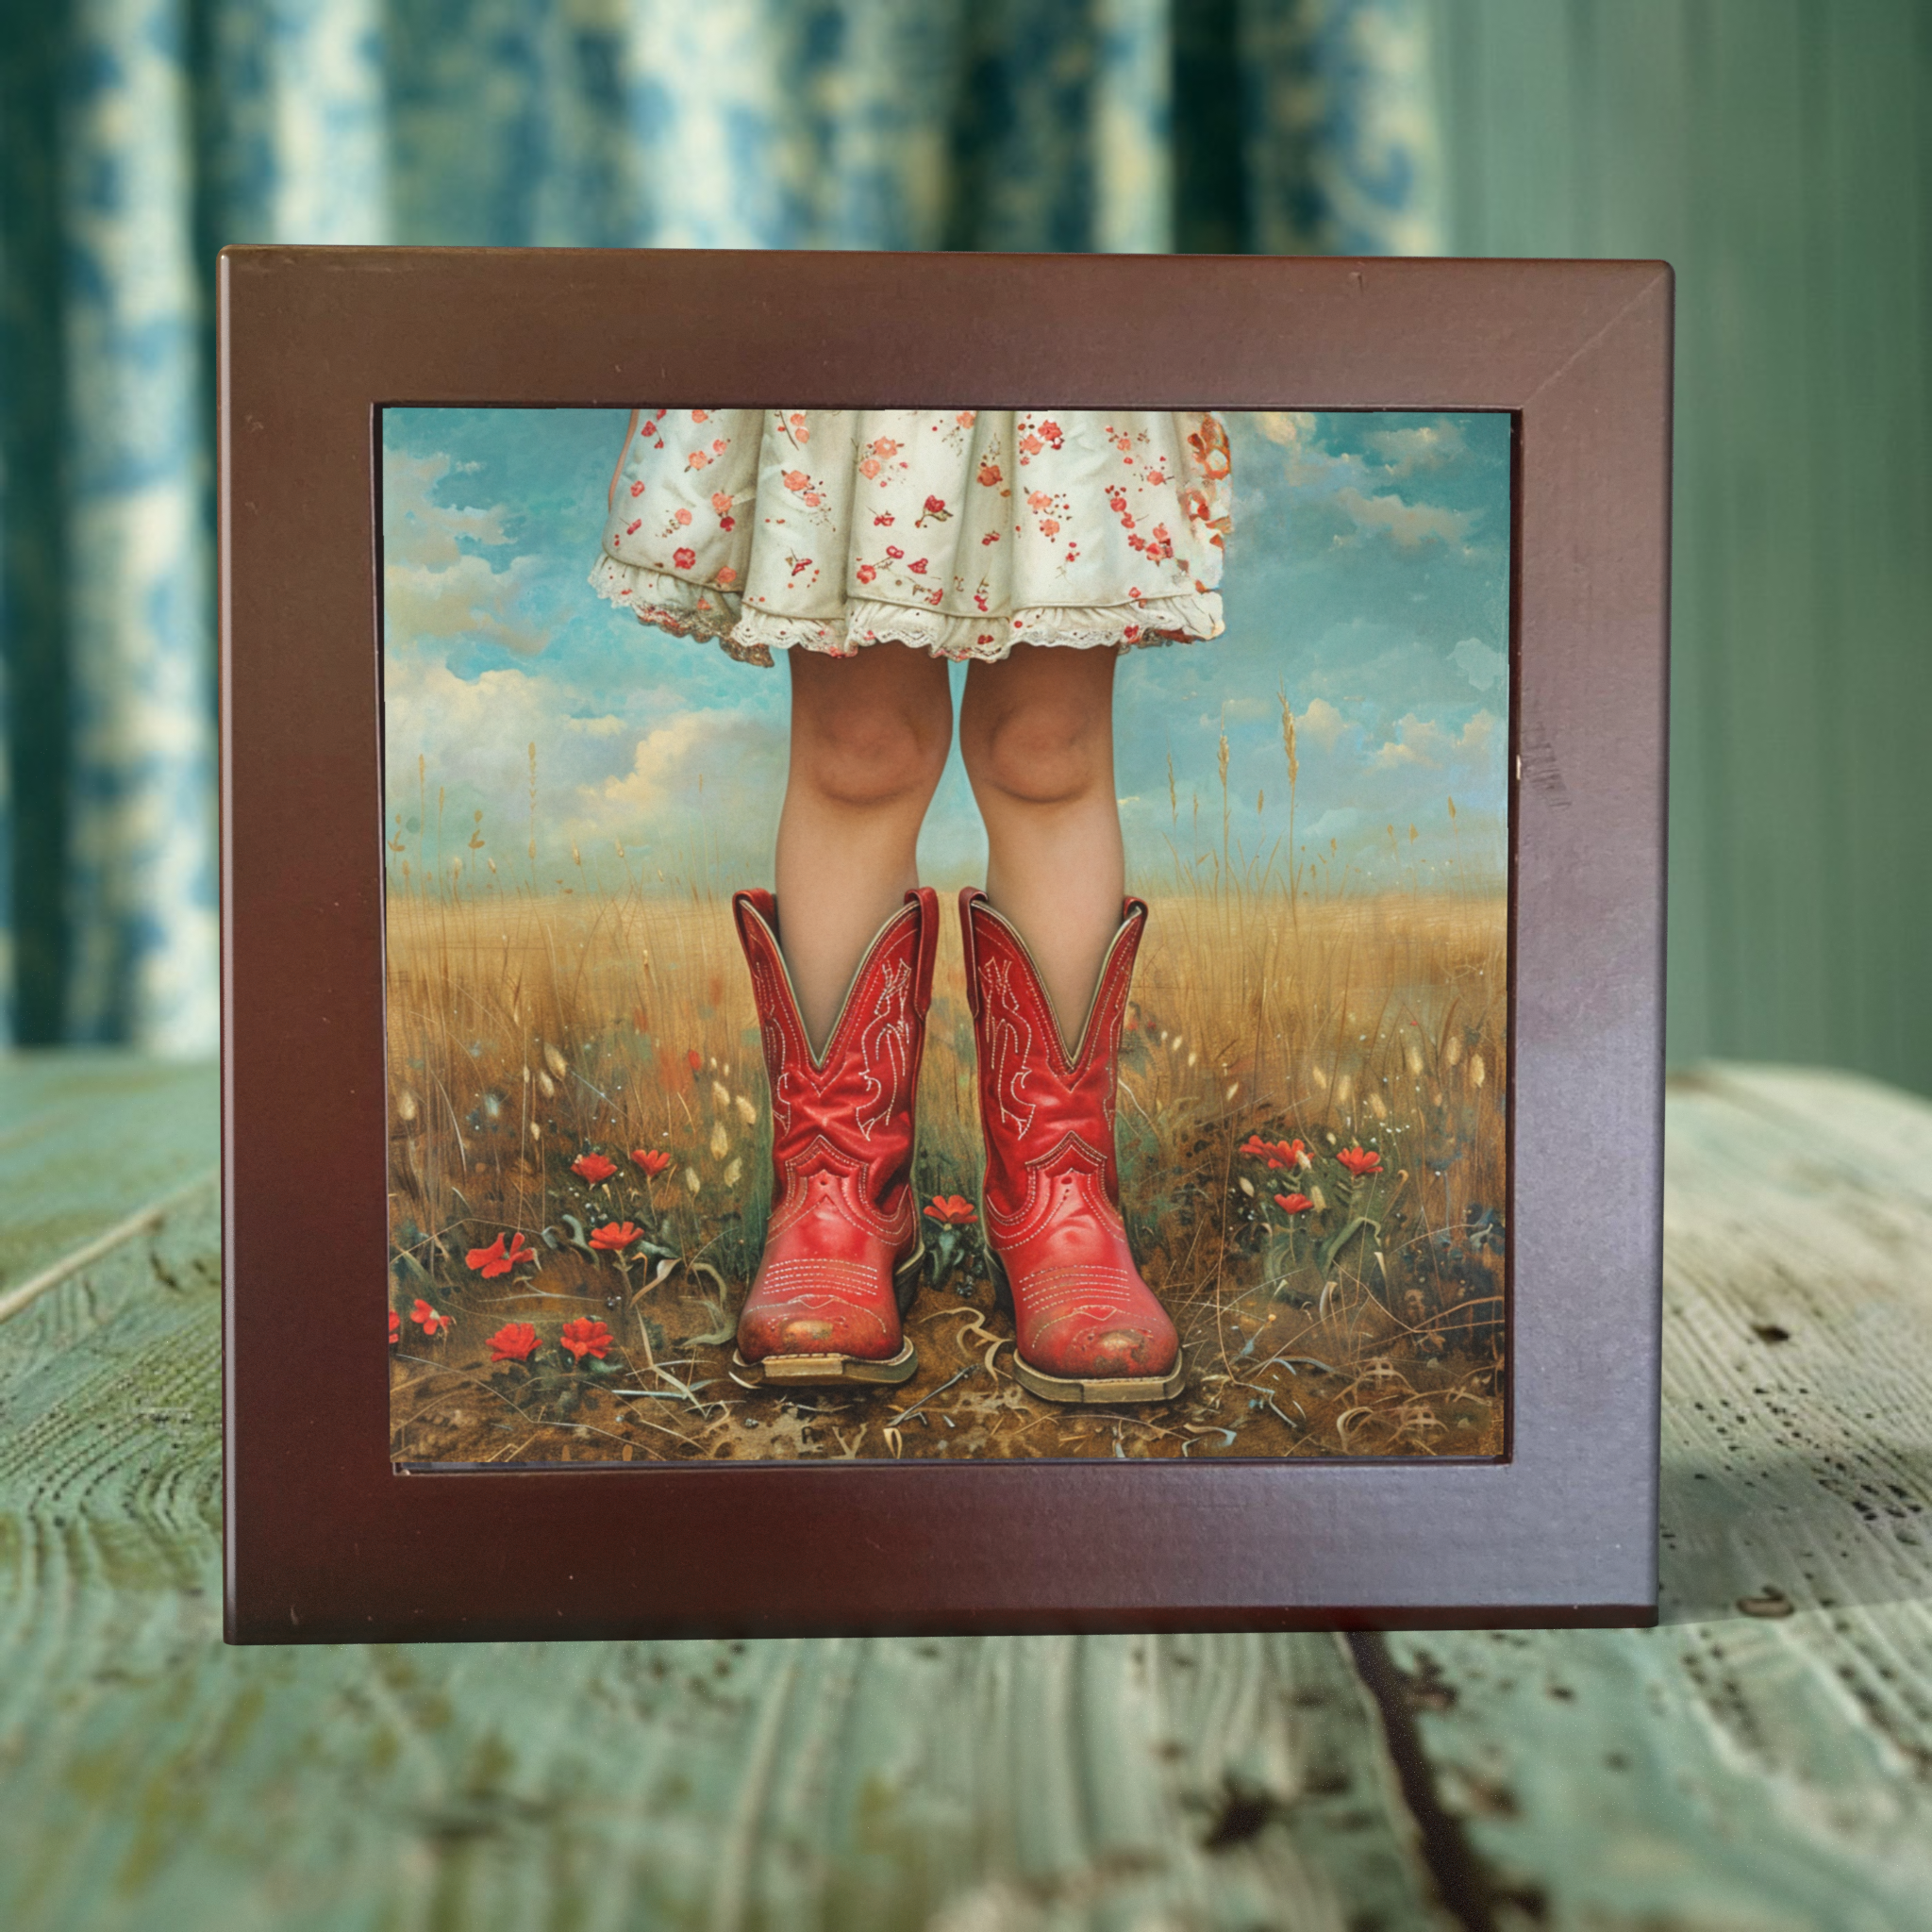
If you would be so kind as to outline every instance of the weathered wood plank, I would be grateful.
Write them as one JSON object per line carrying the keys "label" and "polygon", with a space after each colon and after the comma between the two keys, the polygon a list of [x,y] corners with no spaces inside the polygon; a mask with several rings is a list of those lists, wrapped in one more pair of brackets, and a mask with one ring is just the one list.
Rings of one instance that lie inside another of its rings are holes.
{"label": "weathered wood plank", "polygon": [[1932,1107],[1861,1080],[1777,1070],[1724,1068],[1678,1084],[1671,1096],[1668,1173],[1662,1582],[1665,1626],[1654,1632],[1417,1636],[1391,1640],[1442,1799],[1504,1892],[1541,1897],[1541,1925],[1602,1927],[1922,1928],[1932,1898]]}
{"label": "weathered wood plank", "polygon": [[212,1174],[218,1158],[219,1086],[211,1065],[142,1060],[106,1050],[0,1054],[0,1294],[124,1218],[204,1174]]}
{"label": "weathered wood plank", "polygon": [[[203,1932],[397,1927],[677,1926],[1031,1932],[1107,1925],[1447,1928],[1383,1748],[1378,1717],[1339,1642],[1319,1637],[440,1646],[223,1650],[220,1641],[217,1224],[212,1193],[0,1325],[0,1924],[107,1932],[181,1923]],[[96,1114],[95,1142],[117,1141],[111,1115]]]}
{"label": "weathered wood plank", "polygon": [[1932,1503],[1926,1364],[1932,1361],[1932,1107],[1841,1077],[1725,1068],[1671,1096],[1664,1629],[1391,1637],[1434,1824],[1457,1835],[1479,1896],[1440,1906],[1369,1695],[1339,1643],[1310,1637],[222,1650],[218,1643],[217,1382],[212,1196],[0,1326],[0,1923],[42,1927],[641,1924],[1024,1931],[1086,1925],[1689,1928],[1916,1928],[1932,1888],[1932,1570],[1921,1524]]}

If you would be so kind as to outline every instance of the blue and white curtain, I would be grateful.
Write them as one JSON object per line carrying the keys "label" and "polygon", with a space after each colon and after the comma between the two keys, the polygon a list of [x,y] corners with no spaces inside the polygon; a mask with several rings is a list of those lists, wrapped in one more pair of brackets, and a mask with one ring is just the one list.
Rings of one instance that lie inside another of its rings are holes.
{"label": "blue and white curtain", "polygon": [[0,1039],[134,1044],[191,1056],[216,1046],[211,290],[215,251],[228,242],[1430,253],[1439,243],[1429,72],[1419,0],[64,0],[0,8]]}

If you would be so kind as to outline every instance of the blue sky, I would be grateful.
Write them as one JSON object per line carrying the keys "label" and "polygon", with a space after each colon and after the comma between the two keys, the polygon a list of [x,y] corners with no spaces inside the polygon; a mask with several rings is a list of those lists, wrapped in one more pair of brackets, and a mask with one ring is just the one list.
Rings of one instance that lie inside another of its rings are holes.
{"label": "blue sky", "polygon": [[[1234,839],[1248,853],[1286,855],[1289,799],[1278,691],[1286,690],[1297,720],[1296,844],[1370,891],[1459,858],[1466,876],[1502,877],[1507,713],[1508,426],[1506,415],[1228,413],[1235,506],[1222,588],[1227,629],[1218,641],[1125,654],[1117,682],[1117,776],[1131,874],[1157,888],[1174,862],[1221,846],[1220,737],[1227,734]],[[445,854],[460,853],[480,809],[485,855],[527,883],[531,741],[537,743],[537,883],[576,882],[573,849],[607,881],[679,879],[701,850],[724,885],[768,882],[771,841],[784,778],[787,675],[733,662],[715,645],[645,629],[589,589],[624,411],[408,408],[384,414],[385,688],[391,831],[400,811],[407,851],[433,855],[439,786]],[[941,887],[973,881],[984,867],[983,838],[956,750],[921,841],[923,874]],[[419,827],[419,755],[425,774],[428,824]]]}

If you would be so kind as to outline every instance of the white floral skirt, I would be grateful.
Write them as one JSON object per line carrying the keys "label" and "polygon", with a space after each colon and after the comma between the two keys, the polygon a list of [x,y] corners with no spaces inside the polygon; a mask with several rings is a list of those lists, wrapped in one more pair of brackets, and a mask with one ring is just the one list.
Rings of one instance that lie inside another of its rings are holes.
{"label": "white floral skirt", "polygon": [[609,493],[609,511],[591,584],[605,598],[671,633],[715,637],[732,657],[769,666],[773,652],[800,648],[844,657],[874,641],[897,641],[954,659],[1001,659],[1018,643],[1111,648],[1217,636],[1223,627],[1218,586],[1228,522],[1228,442],[1212,412],[1058,410],[790,410],[658,408],[634,412]]}

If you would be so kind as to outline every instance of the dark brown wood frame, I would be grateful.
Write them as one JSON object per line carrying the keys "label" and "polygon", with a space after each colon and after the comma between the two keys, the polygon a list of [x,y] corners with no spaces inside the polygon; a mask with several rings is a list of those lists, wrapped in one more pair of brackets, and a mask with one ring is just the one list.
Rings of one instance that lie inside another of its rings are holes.
{"label": "dark brown wood frame", "polygon": [[[1672,275],[1663,263],[235,247],[220,267],[226,1631],[234,1642],[720,1634],[1654,1623],[1660,1292],[1662,985]],[[629,407],[644,399],[869,407],[949,405],[961,397],[1009,406],[1512,411],[1515,422],[1511,745],[1511,1421],[1506,1459],[643,1465],[404,1475],[388,1457],[386,1347],[377,1338],[387,1252],[376,418],[384,405]]]}

